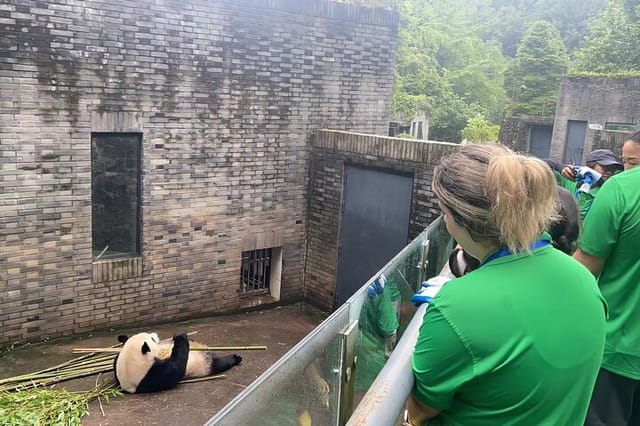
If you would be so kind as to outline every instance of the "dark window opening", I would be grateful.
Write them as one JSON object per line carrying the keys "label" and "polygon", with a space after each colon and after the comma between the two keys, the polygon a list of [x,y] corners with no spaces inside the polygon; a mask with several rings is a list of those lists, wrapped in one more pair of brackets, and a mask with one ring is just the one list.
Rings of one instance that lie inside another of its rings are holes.
{"label": "dark window opening", "polygon": [[93,133],[91,146],[92,172],[92,247],[94,260],[139,256],[140,252],[141,226],[140,222],[141,176],[141,133]]}
{"label": "dark window opening", "polygon": [[241,274],[240,287],[240,293],[245,294],[265,293],[269,291],[271,271],[272,248],[242,252]]}

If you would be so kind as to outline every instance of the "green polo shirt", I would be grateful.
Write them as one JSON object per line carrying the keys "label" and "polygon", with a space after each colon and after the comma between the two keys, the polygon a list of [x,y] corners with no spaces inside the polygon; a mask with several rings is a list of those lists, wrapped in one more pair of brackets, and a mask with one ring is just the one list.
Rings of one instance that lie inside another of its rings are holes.
{"label": "green polo shirt", "polygon": [[386,362],[385,351],[385,337],[396,332],[399,326],[398,317],[391,300],[392,292],[387,291],[387,285],[382,293],[366,299],[359,318],[359,329],[357,347],[358,362],[355,370],[356,380],[355,388],[359,391],[366,391],[374,381]]}
{"label": "green polo shirt", "polygon": [[578,247],[586,253],[606,260],[598,280],[598,285],[609,306],[609,317],[606,328],[607,337],[602,367],[619,375],[638,380],[640,379],[640,168],[635,168],[613,176],[604,184],[584,224],[583,231]]}
{"label": "green polo shirt", "polygon": [[414,397],[425,405],[441,411],[440,415],[426,424],[468,425],[581,425],[585,418],[592,391],[601,362],[605,338],[605,303],[598,289],[594,278],[585,267],[570,257],[549,245],[532,251],[498,258],[472,272],[445,285],[428,307],[421,327],[412,362],[415,378]]}

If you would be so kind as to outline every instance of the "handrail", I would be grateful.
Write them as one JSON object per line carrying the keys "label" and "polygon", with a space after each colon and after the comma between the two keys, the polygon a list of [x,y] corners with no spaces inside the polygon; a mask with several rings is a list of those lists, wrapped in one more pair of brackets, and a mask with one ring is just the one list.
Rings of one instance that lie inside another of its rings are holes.
{"label": "handrail", "polygon": [[396,424],[414,384],[414,377],[411,365],[411,360],[427,305],[426,303],[419,306],[402,337],[384,366],[348,421],[346,426],[368,426],[391,425]]}

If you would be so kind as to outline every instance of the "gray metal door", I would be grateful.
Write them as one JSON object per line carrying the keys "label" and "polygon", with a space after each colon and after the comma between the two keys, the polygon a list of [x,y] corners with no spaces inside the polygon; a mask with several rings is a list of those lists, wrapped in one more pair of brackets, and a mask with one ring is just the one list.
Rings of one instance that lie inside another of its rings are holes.
{"label": "gray metal door", "polygon": [[352,166],[347,166],[345,170],[341,224],[339,241],[340,245],[337,271],[336,292],[336,306],[340,306],[376,272],[408,243],[409,220],[412,196],[413,176],[374,169]]}
{"label": "gray metal door", "polygon": [[580,165],[582,161],[587,125],[587,121],[580,121],[570,120],[568,121],[565,151],[563,160],[564,164],[571,164]]}
{"label": "gray metal door", "polygon": [[531,125],[530,142],[530,153],[539,158],[545,159],[549,157],[552,134],[552,126],[536,125]]}

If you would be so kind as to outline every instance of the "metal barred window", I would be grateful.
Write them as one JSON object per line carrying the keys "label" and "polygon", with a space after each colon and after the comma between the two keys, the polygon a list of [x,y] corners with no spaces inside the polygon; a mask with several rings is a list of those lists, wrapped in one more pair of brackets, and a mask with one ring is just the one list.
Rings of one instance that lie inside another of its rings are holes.
{"label": "metal barred window", "polygon": [[241,276],[240,285],[240,294],[255,294],[268,292],[270,283],[271,270],[272,248],[242,252]]}

